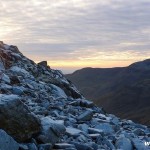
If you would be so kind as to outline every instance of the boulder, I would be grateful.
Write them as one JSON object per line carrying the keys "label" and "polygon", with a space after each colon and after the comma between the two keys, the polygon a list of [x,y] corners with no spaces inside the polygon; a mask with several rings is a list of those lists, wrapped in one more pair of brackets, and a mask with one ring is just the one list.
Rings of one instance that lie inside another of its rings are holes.
{"label": "boulder", "polygon": [[51,119],[52,118],[47,117],[43,117],[42,119],[41,117],[42,131],[39,137],[38,136],[38,140],[39,140],[44,143],[51,143],[52,145],[59,141],[59,140],[62,134],[63,135],[65,133],[66,129],[64,125],[56,121]]}
{"label": "boulder", "polygon": [[66,130],[66,134],[70,136],[76,137],[78,136],[83,132],[80,130],[75,128],[69,127],[67,127]]}
{"label": "boulder", "polygon": [[88,107],[86,108],[90,107],[89,108],[94,106],[94,103],[91,101],[83,99],[80,100],[80,105],[83,107]]}
{"label": "boulder", "polygon": [[47,61],[42,61],[37,64],[40,66],[48,67],[47,66]]}
{"label": "boulder", "polygon": [[31,150],[38,150],[37,146],[33,143],[29,143],[28,145],[28,149]]}
{"label": "boulder", "polygon": [[92,119],[93,115],[93,111],[91,110],[87,110],[76,118],[78,119],[76,120],[81,121],[90,121]]}
{"label": "boulder", "polygon": [[102,123],[100,124],[95,126],[95,128],[103,131],[104,133],[109,134],[113,134],[114,133],[114,129],[112,127],[109,123]]}
{"label": "boulder", "polygon": [[4,74],[2,74],[2,76],[1,80],[8,84],[10,84],[10,79],[8,75]]}
{"label": "boulder", "polygon": [[117,149],[123,149],[132,150],[133,148],[133,147],[130,140],[128,138],[122,137],[120,138],[116,141],[116,145],[115,143]]}
{"label": "boulder", "polygon": [[145,146],[145,142],[144,142],[137,138],[133,139],[132,138],[132,142],[136,150],[149,150],[149,147],[147,146]]}
{"label": "boulder", "polygon": [[71,142],[71,144],[74,144],[77,150],[94,150],[92,147],[87,144],[83,143],[75,142]]}
{"label": "boulder", "polygon": [[38,150],[52,150],[52,145],[49,143],[45,144],[41,144],[38,146]]}
{"label": "boulder", "polygon": [[19,148],[19,144],[10,136],[3,130],[0,129],[0,150],[18,150]]}
{"label": "boulder", "polygon": [[72,144],[64,143],[58,143],[54,145],[54,148],[57,149],[63,149],[70,148],[74,148],[76,147]]}
{"label": "boulder", "polygon": [[21,87],[13,87],[12,92],[13,94],[17,95],[21,95],[25,92],[23,92],[23,88]]}
{"label": "boulder", "polygon": [[10,95],[0,94],[0,128],[4,129],[7,133],[11,135],[16,140],[20,142],[26,141],[26,140],[30,139],[33,135],[38,133],[40,130],[40,124],[37,118],[29,111],[27,106],[23,104],[19,97],[16,95]]}

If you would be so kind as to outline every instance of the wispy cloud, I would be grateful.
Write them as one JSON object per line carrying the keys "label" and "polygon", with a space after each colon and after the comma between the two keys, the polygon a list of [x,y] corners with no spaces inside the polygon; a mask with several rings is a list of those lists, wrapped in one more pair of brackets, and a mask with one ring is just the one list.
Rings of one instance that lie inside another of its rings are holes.
{"label": "wispy cloud", "polygon": [[[144,59],[150,57],[150,24],[149,20],[150,16],[150,0],[138,0],[134,1],[128,0],[125,1],[121,0],[70,0],[28,0],[24,1],[16,0],[1,0],[0,3],[1,7],[0,14],[0,39],[8,43],[18,45],[21,50],[36,61],[39,61],[45,59],[54,61],[49,65],[53,66],[59,61],[68,63],[68,61],[80,62],[82,64],[86,65],[85,60],[90,60],[92,66],[98,66],[94,62],[100,63],[99,68],[104,66],[101,62],[110,60],[114,61],[128,60],[133,62],[134,61]],[[121,65],[124,65],[123,61]]]}

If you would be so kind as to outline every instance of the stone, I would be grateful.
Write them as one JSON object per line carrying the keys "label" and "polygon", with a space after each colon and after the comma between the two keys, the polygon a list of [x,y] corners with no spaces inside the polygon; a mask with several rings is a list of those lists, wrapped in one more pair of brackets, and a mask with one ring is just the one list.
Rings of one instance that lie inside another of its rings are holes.
{"label": "stone", "polygon": [[104,137],[103,139],[103,143],[105,146],[106,144],[108,148],[114,150],[115,148],[115,147],[112,143],[111,141]]}
{"label": "stone", "polygon": [[87,144],[83,143],[75,142],[71,142],[71,144],[74,144],[77,150],[94,150],[92,147]]}
{"label": "stone", "polygon": [[51,84],[52,89],[52,93],[56,96],[54,97],[58,97],[67,98],[67,96],[65,92],[63,91],[65,90],[63,90],[59,87],[55,85]]}
{"label": "stone", "polygon": [[115,145],[117,149],[129,150],[133,150],[133,147],[130,140],[128,138],[122,137],[120,138],[116,141]]}
{"label": "stone", "polygon": [[62,135],[65,133],[66,129],[64,125],[62,124],[57,123],[57,121],[55,121],[48,117],[43,117],[45,118],[41,118],[41,122],[42,128],[41,136],[39,136],[40,140],[44,143],[51,143],[52,145],[59,141],[59,139],[61,136]]}
{"label": "stone", "polygon": [[142,142],[140,139],[136,138],[131,140],[136,150],[148,150],[149,149],[148,146],[145,146],[145,142]]}
{"label": "stone", "polygon": [[90,121],[92,119],[93,115],[93,111],[89,110],[86,111],[77,117],[77,120],[80,121]]}
{"label": "stone", "polygon": [[22,95],[24,93],[21,87],[13,87],[12,92],[14,94],[18,95]]}
{"label": "stone", "polygon": [[110,134],[113,134],[114,132],[113,128],[112,127],[109,123],[102,123],[100,124],[95,126],[95,128],[101,130],[105,133],[108,134],[106,133]]}
{"label": "stone", "polygon": [[19,144],[19,150],[29,150],[28,146],[24,144]]}
{"label": "stone", "polygon": [[138,128],[136,129],[134,129],[133,133],[139,136],[144,136],[145,134],[143,130]]}
{"label": "stone", "polygon": [[91,134],[97,134],[95,133],[102,134],[104,133],[103,130],[92,128],[88,128],[88,132]]}
{"label": "stone", "polygon": [[1,77],[2,81],[3,81],[8,84],[10,84],[10,79],[8,75],[4,74],[2,74],[2,79]]}
{"label": "stone", "polygon": [[33,143],[29,143],[28,146],[29,150],[38,150],[37,146]]}
{"label": "stone", "polygon": [[102,134],[96,133],[94,134],[89,134],[89,137],[93,138],[91,139],[96,139]]}
{"label": "stone", "polygon": [[99,146],[100,145],[98,145],[94,142],[89,142],[89,144],[87,144],[95,150],[98,150]]}
{"label": "stone", "polygon": [[2,70],[6,70],[5,69],[2,59],[0,57],[0,71]]}
{"label": "stone", "polygon": [[29,72],[24,69],[17,66],[14,66],[10,68],[10,70],[13,74],[13,75],[17,74],[17,75],[25,77],[29,77],[33,76],[29,74]]}
{"label": "stone", "polygon": [[0,150],[18,150],[19,148],[19,144],[10,136],[3,130],[0,129]]}
{"label": "stone", "polygon": [[47,67],[47,61],[42,61],[37,64],[40,66]]}
{"label": "stone", "polygon": [[92,101],[82,99],[80,100],[80,104],[83,108],[84,107],[90,108],[94,106],[94,103]]}
{"label": "stone", "polygon": [[40,130],[40,124],[38,120],[28,109],[21,101],[20,97],[19,97],[16,95],[10,95],[0,94],[0,128],[5,130],[9,134],[16,140],[20,142],[22,142],[30,139],[33,135],[33,134],[37,134]]}
{"label": "stone", "polygon": [[63,149],[70,148],[74,148],[76,147],[72,144],[64,143],[56,143],[54,146],[55,149]]}
{"label": "stone", "polygon": [[88,133],[88,128],[90,127],[86,124],[79,124],[78,127],[78,129],[82,130],[83,132]]}
{"label": "stone", "polygon": [[52,150],[52,145],[49,143],[45,144],[42,144],[38,145],[38,150]]}
{"label": "stone", "polygon": [[70,127],[67,127],[66,130],[66,134],[70,136],[76,137],[80,135],[81,132],[82,134],[82,131],[78,129]]}

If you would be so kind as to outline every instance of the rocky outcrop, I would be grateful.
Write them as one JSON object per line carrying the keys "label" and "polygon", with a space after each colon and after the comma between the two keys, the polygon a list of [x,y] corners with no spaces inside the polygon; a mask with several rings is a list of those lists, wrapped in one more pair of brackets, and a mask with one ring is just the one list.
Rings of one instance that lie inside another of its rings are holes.
{"label": "rocky outcrop", "polygon": [[[8,149],[13,143],[16,147],[11,148],[12,150],[16,150],[18,147],[17,141],[19,145],[20,150],[49,150],[54,149],[77,150],[95,150],[104,149],[108,150],[115,149],[138,149],[138,144],[141,149],[145,149],[144,141],[145,142],[149,141],[150,129],[143,125],[137,124],[129,120],[123,120],[113,115],[105,113],[103,109],[96,106],[90,101],[85,99],[71,82],[68,81],[60,71],[51,69],[45,61],[37,64],[27,58],[20,53],[17,47],[4,44],[5,43],[0,42],[0,91],[0,128],[4,130],[11,136],[10,143],[8,143]],[[0,133],[0,142],[2,141],[7,141],[5,135]],[[4,142],[0,148],[3,150],[6,146]]]}

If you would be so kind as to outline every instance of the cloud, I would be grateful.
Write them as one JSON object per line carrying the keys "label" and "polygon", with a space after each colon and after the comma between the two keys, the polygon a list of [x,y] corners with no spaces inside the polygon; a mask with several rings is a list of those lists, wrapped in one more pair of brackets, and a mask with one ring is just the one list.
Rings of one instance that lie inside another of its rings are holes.
{"label": "cloud", "polygon": [[[115,60],[117,61],[119,53],[124,57],[124,60],[128,58],[132,59],[132,54],[139,54],[134,56],[134,60],[137,59],[137,60],[145,58],[150,55],[150,24],[149,20],[150,16],[150,4],[149,0],[138,0],[134,1],[128,0],[125,1],[121,0],[81,0],[31,0],[22,1],[18,0],[1,0],[0,3],[1,7],[0,14],[0,38],[8,43],[19,45],[19,48],[28,56],[32,57],[36,61],[44,59],[59,61],[72,60],[83,61],[83,58],[95,61],[102,57],[106,59]],[[104,55],[111,55],[111,57],[104,57]],[[128,55],[122,55],[123,53]]]}

